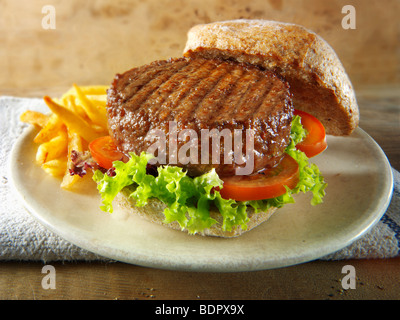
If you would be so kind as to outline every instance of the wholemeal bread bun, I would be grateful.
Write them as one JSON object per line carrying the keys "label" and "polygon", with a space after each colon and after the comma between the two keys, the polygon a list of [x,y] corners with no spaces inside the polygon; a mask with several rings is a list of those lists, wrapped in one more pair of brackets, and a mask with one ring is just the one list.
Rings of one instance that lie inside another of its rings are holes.
{"label": "wholemeal bread bun", "polygon": [[305,111],[314,115],[324,124],[327,134],[338,135],[348,135],[357,127],[359,120],[359,112],[352,84],[336,54],[329,44],[316,34],[299,25],[263,20],[233,20],[193,26],[189,31],[184,56],[189,57],[223,58],[251,64],[276,72],[289,82],[295,108]]}
{"label": "wholemeal bread bun", "polygon": [[[187,229],[182,229],[178,222],[175,221],[171,223],[167,224],[164,223],[165,217],[163,212],[166,207],[166,205],[156,198],[152,198],[145,207],[136,207],[133,199],[129,197],[130,191],[127,189],[123,189],[117,196],[115,200],[121,209],[125,210],[130,214],[135,214],[153,223],[156,223],[177,230],[187,232]],[[265,212],[255,213],[252,208],[248,208],[247,210],[249,221],[247,224],[247,229],[245,230],[238,226],[229,231],[225,231],[221,229],[222,221],[222,216],[217,209],[210,209],[210,216],[218,222],[210,228],[206,229],[201,233],[197,233],[203,236],[213,236],[227,238],[237,237],[259,225],[269,219],[278,208],[272,207]]]}

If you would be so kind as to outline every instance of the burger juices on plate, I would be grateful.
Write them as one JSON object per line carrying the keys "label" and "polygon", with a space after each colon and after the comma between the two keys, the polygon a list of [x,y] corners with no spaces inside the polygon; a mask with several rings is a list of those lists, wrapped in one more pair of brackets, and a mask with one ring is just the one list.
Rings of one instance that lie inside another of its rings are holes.
{"label": "burger juices on plate", "polygon": [[294,201],[293,195],[300,192],[312,192],[311,205],[322,203],[326,184],[317,166],[308,162],[310,158],[320,153],[327,147],[325,134],[349,135],[358,124],[358,109],[351,83],[333,49],[316,34],[297,25],[261,20],[234,20],[195,26],[189,31],[184,57],[155,62],[117,74],[108,92],[107,114],[110,135],[93,141],[90,145],[91,155],[75,154],[73,174],[83,174],[88,166],[96,170],[93,176],[103,200],[102,209],[111,213],[116,202],[124,208],[154,222],[193,234],[231,237],[240,235],[265,221],[279,208]]}

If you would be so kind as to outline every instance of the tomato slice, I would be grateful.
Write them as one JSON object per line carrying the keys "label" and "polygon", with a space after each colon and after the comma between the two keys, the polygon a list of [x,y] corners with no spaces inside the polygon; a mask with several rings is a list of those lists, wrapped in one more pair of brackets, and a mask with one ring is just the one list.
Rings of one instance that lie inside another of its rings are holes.
{"label": "tomato slice", "polygon": [[327,148],[327,143],[326,138],[325,129],[321,122],[317,118],[306,112],[298,110],[294,110],[294,115],[297,115],[301,117],[301,122],[303,126],[308,132],[308,134],[304,140],[295,146],[297,149],[303,152],[310,158],[317,155],[323,151]]}
{"label": "tomato slice", "polygon": [[109,169],[113,167],[113,161],[120,160],[124,160],[125,156],[122,152],[118,151],[117,147],[113,142],[110,136],[105,136],[96,139],[89,143],[89,149],[92,156],[97,163],[102,167],[106,169]]}
{"label": "tomato slice", "polygon": [[292,157],[286,154],[281,161],[276,167],[258,174],[243,176],[233,176],[222,178],[223,182],[223,187],[220,191],[221,196],[225,199],[233,199],[238,201],[259,200],[273,198],[286,193],[285,185],[291,189],[292,189],[296,186],[299,180],[299,167],[297,162]]}

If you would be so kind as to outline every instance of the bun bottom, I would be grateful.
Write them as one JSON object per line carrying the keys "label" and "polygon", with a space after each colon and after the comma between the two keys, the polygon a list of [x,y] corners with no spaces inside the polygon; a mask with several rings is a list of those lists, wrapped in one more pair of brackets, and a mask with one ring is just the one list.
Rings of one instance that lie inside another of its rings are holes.
{"label": "bun bottom", "polygon": [[[167,206],[158,199],[150,199],[147,205],[143,207],[136,207],[133,199],[129,197],[129,191],[124,189],[116,196],[115,203],[130,214],[135,214],[151,222],[184,232],[189,232],[185,229],[182,229],[178,222],[175,221],[171,223],[167,224],[163,222],[165,218],[163,211]],[[248,208],[247,214],[248,212],[249,221],[247,224],[247,228],[245,231],[240,225],[230,231],[226,231],[222,230],[222,217],[217,210],[210,210],[210,216],[217,221],[217,223],[200,233],[196,233],[202,236],[213,236],[217,237],[230,238],[239,236],[246,232],[247,232],[261,224],[270,218],[277,209],[278,208],[272,207],[265,212],[255,213],[252,208]]]}

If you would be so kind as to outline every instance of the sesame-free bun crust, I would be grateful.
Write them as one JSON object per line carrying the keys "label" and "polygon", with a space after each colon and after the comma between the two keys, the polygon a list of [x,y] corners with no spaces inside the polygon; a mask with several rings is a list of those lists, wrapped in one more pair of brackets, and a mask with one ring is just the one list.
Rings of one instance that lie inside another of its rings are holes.
{"label": "sesame-free bun crust", "polygon": [[359,112],[353,87],[343,66],[331,46],[317,34],[299,25],[265,20],[241,20],[234,20],[217,22],[195,26],[189,30],[184,56],[228,59],[251,64],[276,72],[289,82],[295,108],[311,113],[315,116],[324,124],[327,134],[338,135],[349,135],[357,126],[359,122]]}
{"label": "sesame-free bun crust", "polygon": [[[133,199],[129,197],[130,192],[126,189],[123,189],[117,196],[115,200],[117,205],[118,205],[129,214],[135,214],[153,223],[155,223],[177,230],[187,232],[187,230],[180,227],[179,223],[175,221],[168,224],[164,223],[165,217],[163,212],[166,207],[166,205],[159,200],[155,198],[150,199],[146,205],[142,207],[136,207]],[[212,228],[206,229],[201,233],[197,233],[203,236],[213,236],[226,238],[237,237],[261,224],[270,218],[277,208],[271,207],[267,212],[255,213],[251,207],[247,209],[248,216],[250,221],[247,224],[247,229],[245,230],[239,226],[230,231],[225,231],[221,229],[222,221],[222,216],[217,209],[210,209],[210,216],[218,222],[211,227]]]}

